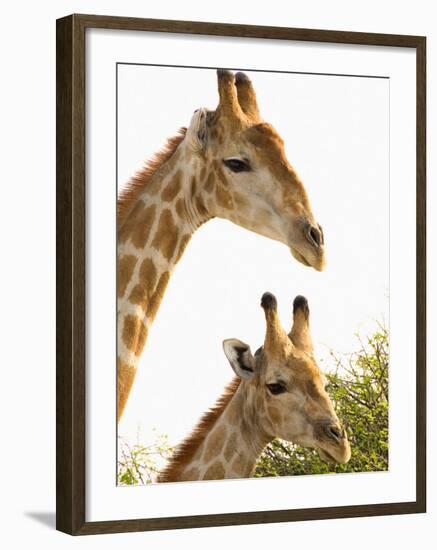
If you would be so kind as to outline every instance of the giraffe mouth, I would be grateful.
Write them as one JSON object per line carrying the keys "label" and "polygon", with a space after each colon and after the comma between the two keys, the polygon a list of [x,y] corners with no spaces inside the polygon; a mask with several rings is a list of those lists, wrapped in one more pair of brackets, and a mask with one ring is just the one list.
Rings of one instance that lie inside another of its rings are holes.
{"label": "giraffe mouth", "polygon": [[311,265],[300,252],[297,251],[295,247],[290,246],[290,250],[292,254],[295,258],[297,260],[304,265],[308,267],[311,267]]}
{"label": "giraffe mouth", "polygon": [[323,271],[325,267],[325,259],[323,251],[323,247],[319,254],[313,259],[309,260],[299,251],[293,246],[289,244],[290,251],[294,258],[302,264],[307,267],[311,267],[318,271]]}
{"label": "giraffe mouth", "polygon": [[321,459],[329,463],[334,464],[346,464],[349,460],[351,455],[350,450],[349,444],[347,443],[339,449],[337,454],[337,448],[335,451],[335,456],[326,450],[321,448],[322,447],[317,447],[317,451]]}
{"label": "giraffe mouth", "polygon": [[327,462],[333,463],[337,463],[337,461],[331,454],[324,450],[320,448],[317,449],[317,450],[320,457],[323,460]]}

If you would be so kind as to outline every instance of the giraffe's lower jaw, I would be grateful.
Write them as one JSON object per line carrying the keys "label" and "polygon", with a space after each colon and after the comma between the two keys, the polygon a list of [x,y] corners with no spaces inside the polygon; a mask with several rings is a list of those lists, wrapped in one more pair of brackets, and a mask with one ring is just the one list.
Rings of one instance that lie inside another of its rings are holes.
{"label": "giraffe's lower jaw", "polygon": [[346,464],[349,460],[351,455],[350,450],[349,444],[347,442],[346,446],[340,449],[339,450],[338,455],[336,451],[335,453],[336,457],[332,454],[325,450],[319,447],[317,449],[319,455],[322,460],[332,464]]}
{"label": "giraffe's lower jaw", "polygon": [[296,249],[290,246],[290,250],[295,259],[297,259],[299,262],[308,267],[311,267],[310,263],[308,262],[307,261],[303,255],[299,253]]}
{"label": "giraffe's lower jaw", "polygon": [[292,256],[302,264],[308,267],[311,267],[318,271],[323,271],[325,267],[325,259],[323,249],[320,254],[315,256],[314,255],[310,255],[311,261],[308,261],[306,257],[294,247],[290,244],[289,246]]}
{"label": "giraffe's lower jaw", "polygon": [[337,463],[338,461],[331,455],[327,452],[320,448],[317,449],[317,450],[320,457],[323,460],[330,463]]}

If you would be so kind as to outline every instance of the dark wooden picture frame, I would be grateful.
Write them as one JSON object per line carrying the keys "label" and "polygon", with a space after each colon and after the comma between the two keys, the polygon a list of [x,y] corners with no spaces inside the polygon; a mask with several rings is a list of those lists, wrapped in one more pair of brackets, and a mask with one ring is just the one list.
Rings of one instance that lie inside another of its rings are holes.
{"label": "dark wooden picture frame", "polygon": [[[72,535],[262,523],[426,512],[426,202],[426,37],[414,36],[208,23],[87,15],[71,15],[57,21],[57,170],[57,382],[56,434],[57,438],[57,529]],[[91,522],[85,520],[85,439],[86,419],[85,396],[85,259],[86,253],[85,224],[85,33],[87,28],[114,29],[285,40],[411,48],[416,50],[416,136],[417,256],[416,271],[417,275],[416,380],[416,500],[409,502],[237,513]]]}

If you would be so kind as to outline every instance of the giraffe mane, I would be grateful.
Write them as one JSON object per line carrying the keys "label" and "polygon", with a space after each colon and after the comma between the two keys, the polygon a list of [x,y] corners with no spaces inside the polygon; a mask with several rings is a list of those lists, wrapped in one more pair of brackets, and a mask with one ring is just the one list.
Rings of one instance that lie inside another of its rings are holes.
{"label": "giraffe mane", "polygon": [[145,162],[144,166],[133,175],[124,188],[120,191],[117,201],[117,225],[120,228],[142,192],[156,171],[171,158],[179,145],[185,137],[187,128],[181,127],[175,136],[169,138],[161,150],[154,154],[152,158]]}
{"label": "giraffe mane", "polygon": [[213,406],[206,412],[202,416],[192,431],[177,447],[173,455],[164,469],[160,473],[158,478],[159,482],[170,482],[179,480],[179,476],[183,470],[190,461],[199,447],[204,441],[206,436],[220,417],[235,394],[240,384],[240,378],[235,377],[225,388],[222,394]]}

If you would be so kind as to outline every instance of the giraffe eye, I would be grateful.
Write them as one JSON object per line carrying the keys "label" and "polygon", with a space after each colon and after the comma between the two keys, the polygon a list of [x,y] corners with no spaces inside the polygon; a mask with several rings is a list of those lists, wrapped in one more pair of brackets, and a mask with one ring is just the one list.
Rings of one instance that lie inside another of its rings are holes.
{"label": "giraffe eye", "polygon": [[233,158],[223,159],[223,163],[231,170],[236,173],[245,171],[249,171],[251,170],[249,162],[247,160],[239,159],[241,158],[231,157]]}
{"label": "giraffe eye", "polygon": [[283,393],[286,391],[286,388],[284,384],[279,382],[277,383],[275,383],[267,384],[267,387],[271,394],[276,395]]}

